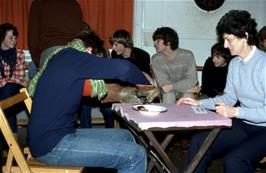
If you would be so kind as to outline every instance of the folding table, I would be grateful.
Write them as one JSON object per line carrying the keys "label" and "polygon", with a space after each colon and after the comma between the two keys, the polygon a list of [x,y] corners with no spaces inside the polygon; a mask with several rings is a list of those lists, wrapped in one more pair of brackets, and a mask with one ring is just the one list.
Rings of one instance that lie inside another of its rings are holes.
{"label": "folding table", "polygon": [[[220,116],[216,113],[208,110],[204,113],[196,113],[193,111],[194,107],[188,105],[164,104],[153,104],[167,108],[167,112],[163,112],[158,115],[151,116],[143,114],[138,111],[133,109],[136,104],[117,103],[112,105],[112,108],[116,113],[119,116],[125,121],[127,125],[130,130],[134,135],[138,142],[144,146],[147,151],[149,157],[148,168],[148,173],[155,167],[161,172],[177,173],[179,172],[177,168],[174,164],[169,158],[165,150],[167,146],[171,141],[175,135],[175,131],[186,130],[211,129],[211,131],[205,140],[200,149],[194,158],[189,167],[186,171],[186,173],[192,173],[201,159],[207,151],[209,147],[215,139],[218,134],[222,128],[230,128],[232,124],[231,119]],[[158,142],[154,134],[156,132],[164,132],[167,134],[165,138],[162,142]]]}

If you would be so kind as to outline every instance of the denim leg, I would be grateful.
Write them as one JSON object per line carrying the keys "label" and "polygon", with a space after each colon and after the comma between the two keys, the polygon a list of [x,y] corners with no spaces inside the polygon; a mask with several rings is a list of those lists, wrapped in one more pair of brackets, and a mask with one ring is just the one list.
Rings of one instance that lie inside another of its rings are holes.
{"label": "denim leg", "polygon": [[83,97],[80,104],[78,112],[78,114],[80,121],[80,127],[83,128],[90,128],[92,127],[91,120],[91,115],[92,107],[88,98],[87,97]]}
{"label": "denim leg", "polygon": [[30,79],[32,79],[34,75],[38,72],[38,69],[33,61],[32,60],[29,64],[29,68],[28,73]]}
{"label": "denim leg", "polygon": [[108,128],[113,128],[114,126],[114,121],[113,112],[111,108],[111,104],[101,104],[100,106],[100,110],[103,115],[105,123],[105,127]]}
{"label": "denim leg", "polygon": [[231,150],[227,154],[224,158],[224,166],[227,173],[233,173],[237,172],[246,173],[254,173],[256,169],[257,164],[265,155],[266,157],[266,128],[264,127],[248,127],[249,129],[256,128],[262,128],[262,129],[253,133],[239,145],[236,146]]}
{"label": "denim leg", "polygon": [[86,167],[97,167],[114,168],[118,170],[118,173],[146,173],[146,153],[144,148],[135,143],[134,139],[130,132],[126,130],[122,129],[77,129],[76,133],[65,136],[55,148],[49,153],[45,155],[38,158],[40,160],[48,164],[53,165],[85,166]]}
{"label": "denim leg", "polygon": [[[195,170],[194,173],[205,173],[209,165],[210,160],[212,159],[213,155],[229,151],[230,150],[236,146],[242,143],[247,137],[247,135],[242,126],[244,124],[240,121],[242,120],[237,120],[233,119],[233,123],[232,128],[226,129],[222,129],[211,146],[210,147],[207,152],[204,156]],[[185,168],[187,168],[189,164],[198,151],[201,145],[204,141],[209,133],[209,131],[205,131],[196,134],[191,138],[190,145],[187,157],[185,161]]]}
{"label": "denim leg", "polygon": [[[187,155],[185,160],[184,167],[186,169],[187,169],[190,163],[198,151],[201,145],[204,141],[209,133],[209,131],[203,131],[205,132],[201,132],[197,133],[191,137],[190,142],[190,143]],[[205,154],[205,155],[200,162],[195,170],[195,172],[202,173],[206,172],[208,166],[208,162],[212,159],[211,158],[209,155]]]}
{"label": "denim leg", "polygon": [[[22,86],[18,84],[12,83],[7,83],[6,85],[0,88],[0,100],[2,100],[14,95],[18,93]],[[12,130],[15,134],[17,131],[17,123],[16,114],[20,111],[22,110],[20,106],[19,105],[12,108],[8,109],[7,110],[7,119]]]}

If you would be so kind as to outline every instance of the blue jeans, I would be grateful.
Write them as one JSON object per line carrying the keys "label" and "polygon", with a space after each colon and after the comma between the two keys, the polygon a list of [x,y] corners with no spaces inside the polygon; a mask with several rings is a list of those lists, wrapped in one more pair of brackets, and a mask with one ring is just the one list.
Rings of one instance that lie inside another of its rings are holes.
{"label": "blue jeans", "polygon": [[[222,129],[209,149],[202,159],[194,172],[197,173],[205,173],[208,167],[208,163],[211,161],[212,157],[218,154],[220,155],[224,155],[224,167],[226,173],[234,173],[238,172],[243,173],[254,173],[256,168],[256,164],[266,155],[266,127],[255,126],[244,123],[242,120],[234,119],[233,120],[232,128],[228,129]],[[189,164],[199,149],[199,148],[207,136],[209,132],[207,131],[198,133],[192,137],[188,153],[188,156],[185,162],[185,168],[187,168]]]}
{"label": "blue jeans", "polygon": [[118,173],[145,173],[147,161],[146,160],[146,153],[144,149],[136,143],[132,135],[129,131],[122,129],[106,129],[77,129],[76,133],[65,136],[57,145],[52,151],[43,156],[36,158],[46,164],[53,165],[84,166],[85,167],[95,167],[114,168],[118,170]]}
{"label": "blue jeans", "polygon": [[[14,83],[8,83],[1,87],[0,88],[0,100],[2,100],[14,95],[18,93],[19,93],[19,91],[22,87],[21,85]],[[17,131],[17,123],[16,114],[22,111],[22,105],[17,105],[12,108],[6,110],[7,118],[7,119],[12,130],[15,134]]]}

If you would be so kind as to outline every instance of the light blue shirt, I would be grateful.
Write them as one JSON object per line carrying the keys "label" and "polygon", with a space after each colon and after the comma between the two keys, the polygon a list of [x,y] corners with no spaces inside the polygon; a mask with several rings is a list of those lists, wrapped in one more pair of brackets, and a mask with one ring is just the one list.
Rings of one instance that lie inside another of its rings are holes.
{"label": "light blue shirt", "polygon": [[240,102],[239,114],[238,118],[243,120],[248,123],[259,126],[266,126],[266,53],[258,49],[254,46],[252,51],[248,57],[243,60],[240,59],[240,57],[236,57],[230,62],[229,67],[226,84],[226,87],[222,96],[218,96],[214,98],[206,99],[201,100],[201,106],[210,109],[215,109],[215,102],[223,102],[229,105],[234,106],[238,99]]}

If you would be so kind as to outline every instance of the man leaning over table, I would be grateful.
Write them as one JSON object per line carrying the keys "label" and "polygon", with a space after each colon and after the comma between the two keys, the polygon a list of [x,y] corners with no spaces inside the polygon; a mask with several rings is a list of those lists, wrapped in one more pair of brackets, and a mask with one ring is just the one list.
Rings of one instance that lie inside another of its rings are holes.
{"label": "man leaning over table", "polygon": [[[231,10],[222,17],[217,25],[216,29],[219,39],[224,41],[224,47],[229,48],[231,55],[237,55],[230,61],[225,90],[223,95],[208,99],[198,101],[190,98],[181,98],[177,103],[178,105],[183,103],[215,110],[219,114],[225,117],[232,118],[232,128],[228,129],[222,129],[213,143],[197,167],[194,173],[202,173],[207,171],[208,165],[214,155],[220,154],[224,154],[224,167],[226,173],[246,173],[255,172],[257,163],[266,155],[266,68],[266,53],[260,50],[255,46],[256,40],[256,28],[257,24],[251,16],[249,12],[240,10]],[[207,136],[209,132],[200,132],[192,137],[187,159],[185,165],[186,169],[192,159]],[[238,100],[240,103],[240,107],[233,107]]]}
{"label": "man leaning over table", "polygon": [[[56,49],[48,58],[40,70],[29,83],[29,93],[33,96],[32,113],[29,124],[28,133],[29,147],[34,157],[43,162],[49,165],[61,165],[76,166],[95,167],[114,168],[118,170],[118,173],[146,173],[146,154],[144,148],[135,143],[134,139],[130,132],[124,129],[75,129],[76,113],[79,106],[84,88],[84,83],[86,79],[94,79],[90,84],[93,92],[97,89],[97,96],[100,100],[106,95],[107,91],[103,82],[95,79],[115,79],[133,84],[150,84],[140,70],[135,65],[123,60],[104,58],[100,58],[88,53],[92,51],[86,44],[86,37],[75,39],[64,47]],[[88,35],[94,33],[88,31]]]}

